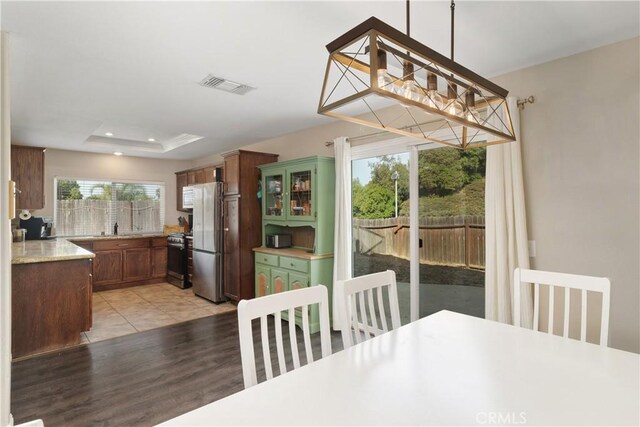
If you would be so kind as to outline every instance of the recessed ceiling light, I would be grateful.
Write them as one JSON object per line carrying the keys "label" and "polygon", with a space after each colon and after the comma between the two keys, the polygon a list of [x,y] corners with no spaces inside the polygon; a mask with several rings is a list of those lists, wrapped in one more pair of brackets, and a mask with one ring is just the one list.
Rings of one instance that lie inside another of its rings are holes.
{"label": "recessed ceiling light", "polygon": [[155,142],[155,138],[148,138],[148,142]]}
{"label": "recessed ceiling light", "polygon": [[113,154],[117,156],[121,156],[124,154],[121,152],[114,152]]}
{"label": "recessed ceiling light", "polygon": [[110,137],[114,135],[112,132],[106,132],[105,135]]}

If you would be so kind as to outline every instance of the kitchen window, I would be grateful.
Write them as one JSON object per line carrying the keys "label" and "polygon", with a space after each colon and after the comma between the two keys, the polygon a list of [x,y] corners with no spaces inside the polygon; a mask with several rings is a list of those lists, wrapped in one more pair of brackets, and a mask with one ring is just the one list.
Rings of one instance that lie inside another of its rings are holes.
{"label": "kitchen window", "polygon": [[54,187],[56,201],[54,211],[54,223],[56,234],[60,236],[94,236],[103,234],[108,235],[114,234],[114,225],[118,223],[118,234],[133,234],[162,232],[164,223],[164,208],[165,188],[164,183],[130,182],[103,180],[90,180],[70,178],[55,178]]}

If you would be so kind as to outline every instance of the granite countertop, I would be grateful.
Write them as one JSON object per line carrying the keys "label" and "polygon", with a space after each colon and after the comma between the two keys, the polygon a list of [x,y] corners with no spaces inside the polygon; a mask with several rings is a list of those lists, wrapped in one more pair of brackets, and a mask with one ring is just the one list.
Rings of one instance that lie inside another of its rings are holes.
{"label": "granite countertop", "polygon": [[12,243],[12,264],[22,264],[84,259],[94,258],[94,254],[72,243],[65,239],[58,238],[50,240],[32,240]]}
{"label": "granite countertop", "polygon": [[282,256],[286,256],[310,260],[329,258],[333,258],[334,254],[315,254],[305,249],[297,248],[284,248],[280,249],[263,247],[258,247],[253,249],[253,251],[257,252],[270,254]]}
{"label": "granite countertop", "polygon": [[161,233],[153,233],[151,234],[144,234],[116,235],[94,236],[80,236],[68,237],[68,240],[80,242],[85,241],[113,240],[128,239],[144,239],[158,237],[167,237]]}

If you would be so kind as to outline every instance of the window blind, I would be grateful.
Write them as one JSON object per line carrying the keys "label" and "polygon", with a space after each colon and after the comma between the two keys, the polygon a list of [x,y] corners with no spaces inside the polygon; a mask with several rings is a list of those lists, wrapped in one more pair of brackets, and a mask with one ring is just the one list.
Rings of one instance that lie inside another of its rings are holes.
{"label": "window blind", "polygon": [[55,178],[55,190],[56,200],[54,214],[54,225],[58,236],[81,236],[92,235],[112,235],[114,231],[114,225],[118,223],[118,234],[132,234],[162,232],[164,223],[164,209],[165,185],[157,183],[128,182],[63,178]]}

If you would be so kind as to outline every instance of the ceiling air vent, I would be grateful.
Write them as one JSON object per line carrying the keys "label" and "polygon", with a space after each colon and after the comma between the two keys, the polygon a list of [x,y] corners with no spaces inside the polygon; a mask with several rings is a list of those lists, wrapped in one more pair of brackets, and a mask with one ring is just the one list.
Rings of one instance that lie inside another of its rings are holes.
{"label": "ceiling air vent", "polygon": [[243,84],[238,83],[219,77],[210,74],[199,82],[200,85],[206,87],[220,90],[240,95],[243,95],[251,91],[256,89],[256,88]]}

